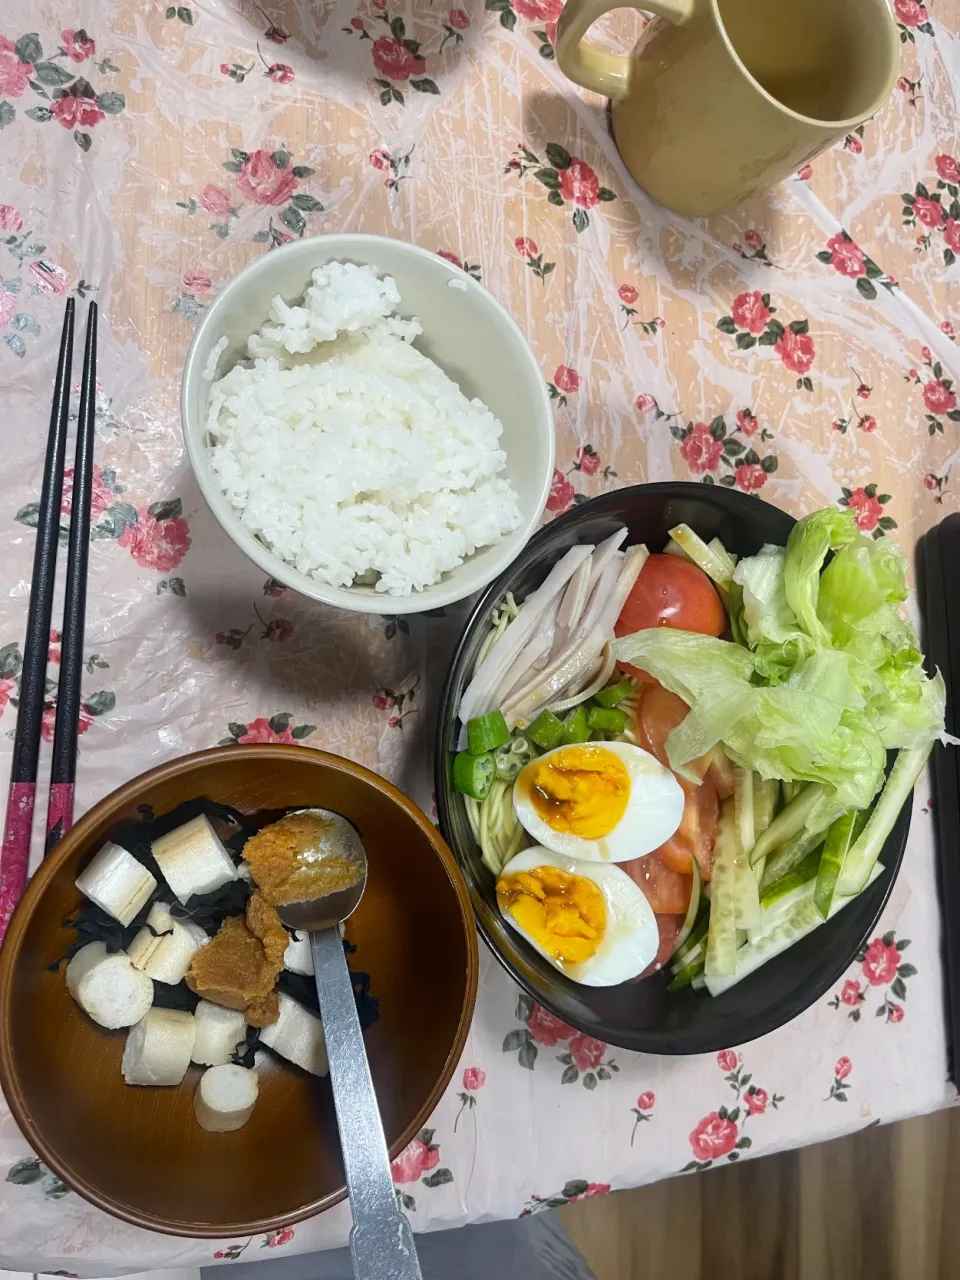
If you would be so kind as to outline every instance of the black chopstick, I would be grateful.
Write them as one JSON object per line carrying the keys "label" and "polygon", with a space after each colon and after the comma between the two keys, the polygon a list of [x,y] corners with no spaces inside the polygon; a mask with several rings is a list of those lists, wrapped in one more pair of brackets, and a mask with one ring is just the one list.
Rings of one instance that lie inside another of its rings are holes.
{"label": "black chopstick", "polygon": [[49,852],[72,826],[79,718],[81,713],[81,687],[90,533],[95,421],[98,304],[91,301],[88,312],[77,431],[63,624],[61,632],[61,650],[46,830],[45,854]]}
{"label": "black chopstick", "polygon": [[0,942],[26,883],[34,805],[58,545],[68,420],[74,327],[75,302],[72,298],[67,301],[61,337],[40,500],[31,589],[21,671],[18,708],[3,843],[0,852]]}
{"label": "black chopstick", "polygon": [[[943,922],[942,945],[948,1074],[956,1086],[960,1080],[960,898],[960,762],[956,748],[936,744],[932,756],[935,845],[941,917]],[[960,515],[952,515],[924,536],[917,553],[918,583],[924,626],[924,645],[929,665],[940,670],[947,688],[946,727],[949,733],[960,733],[960,618],[955,599],[960,583]]]}

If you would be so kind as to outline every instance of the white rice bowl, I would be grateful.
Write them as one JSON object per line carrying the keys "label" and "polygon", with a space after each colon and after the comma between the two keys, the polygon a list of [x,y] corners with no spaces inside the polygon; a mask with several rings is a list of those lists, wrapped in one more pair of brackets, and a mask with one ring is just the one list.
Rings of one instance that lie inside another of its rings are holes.
{"label": "white rice bowl", "polygon": [[[210,386],[206,426],[212,468],[229,506],[248,531],[301,574],[332,587],[363,585],[392,596],[405,596],[435,584],[479,548],[494,545],[522,523],[517,495],[505,474],[507,458],[500,446],[502,424],[479,399],[469,400],[441,368],[410,345],[422,330],[418,321],[394,316],[401,297],[392,277],[379,278],[374,267],[331,262],[315,271],[301,306],[287,306],[278,295],[272,302],[268,321],[247,342],[248,363],[238,364]],[[215,378],[218,342],[203,375]]]}

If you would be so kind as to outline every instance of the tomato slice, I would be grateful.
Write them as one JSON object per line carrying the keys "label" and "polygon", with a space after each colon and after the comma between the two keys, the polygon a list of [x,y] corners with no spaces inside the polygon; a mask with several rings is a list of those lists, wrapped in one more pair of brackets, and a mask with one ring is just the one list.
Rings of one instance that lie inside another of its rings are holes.
{"label": "tomato slice", "polygon": [[655,854],[648,854],[643,857],[618,864],[641,889],[655,913],[684,915],[688,907],[692,888],[692,876],[681,874],[670,868]]}
{"label": "tomato slice", "polygon": [[691,561],[664,554],[655,554],[648,557],[625,603],[615,628],[618,637],[649,628],[663,626],[715,636],[721,635],[727,624],[725,611],[717,590],[707,575]]}
{"label": "tomato slice", "polygon": [[[652,754],[663,764],[670,767],[666,749],[666,741],[669,735],[685,718],[689,712],[687,704],[678,696],[672,693],[656,682],[645,684],[641,690],[637,716],[638,720],[638,741],[641,746]],[[705,774],[710,762],[708,756],[689,762],[688,767],[700,777]]]}
{"label": "tomato slice", "polygon": [[692,859],[696,856],[702,880],[709,881],[712,875],[715,843],[719,811],[719,801],[716,789],[708,777],[698,786],[683,779],[678,779],[685,794],[685,804],[680,826],[671,838],[655,851],[656,855],[668,868],[685,875],[692,875]]}
{"label": "tomato slice", "polygon": [[668,962],[675,946],[677,937],[683,922],[683,915],[659,914],[656,917],[659,933],[659,946],[655,957],[651,964],[633,981],[638,981],[649,976],[663,968]]}

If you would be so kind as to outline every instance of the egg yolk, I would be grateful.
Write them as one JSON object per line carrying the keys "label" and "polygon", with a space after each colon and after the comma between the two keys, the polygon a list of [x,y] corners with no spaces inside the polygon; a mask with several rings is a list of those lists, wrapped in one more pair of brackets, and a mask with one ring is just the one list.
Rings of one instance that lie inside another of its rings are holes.
{"label": "egg yolk", "polygon": [[509,913],[521,928],[555,960],[573,964],[584,963],[595,954],[603,939],[606,925],[606,907],[602,893],[594,882],[586,878],[567,873],[553,866],[547,865],[502,877],[497,886],[498,902],[502,911]]}
{"label": "egg yolk", "polygon": [[531,802],[535,811],[553,830],[586,839],[600,839],[612,832],[625,814],[630,792],[630,777],[618,755],[595,746],[569,747],[528,766]]}

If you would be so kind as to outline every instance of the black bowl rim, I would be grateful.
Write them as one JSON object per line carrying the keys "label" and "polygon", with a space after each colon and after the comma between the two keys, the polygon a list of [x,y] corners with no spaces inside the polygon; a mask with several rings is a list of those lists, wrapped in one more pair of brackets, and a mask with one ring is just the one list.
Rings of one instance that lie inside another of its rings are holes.
{"label": "black bowl rim", "polygon": [[[670,481],[624,486],[578,505],[542,526],[507,569],[480,594],[464,624],[448,667],[439,704],[434,744],[435,756],[434,777],[439,826],[448,848],[452,851],[466,883],[479,933],[501,966],[535,1002],[540,1004],[561,1020],[589,1034],[591,1029],[579,1026],[568,1010],[559,1012],[515,970],[509,959],[501,952],[478,907],[479,893],[457,846],[449,814],[449,804],[443,768],[447,742],[444,730],[454,683],[468,637],[479,615],[488,612],[503,590],[503,585],[522,562],[558,529],[576,525],[597,503],[615,495],[621,499],[635,497],[694,498],[710,501],[710,487],[696,482]],[[731,1042],[692,1035],[678,1048],[670,1035],[642,1032],[643,1047],[622,1037],[610,1036],[606,1042],[633,1052],[681,1057],[716,1051],[751,1042],[791,1022],[818,1001],[845,972],[873,930],[887,904],[900,871],[911,824],[913,791],[903,806],[909,815],[905,824],[900,817],[884,848],[884,868],[889,878],[877,898],[876,909],[867,925],[841,963],[825,964],[819,978],[793,999],[772,1008],[767,1016],[756,1015],[746,1038]],[[722,499],[743,505],[763,500],[724,488]],[[778,508],[785,517],[795,524],[796,518]],[[879,882],[864,893],[881,888]]]}

